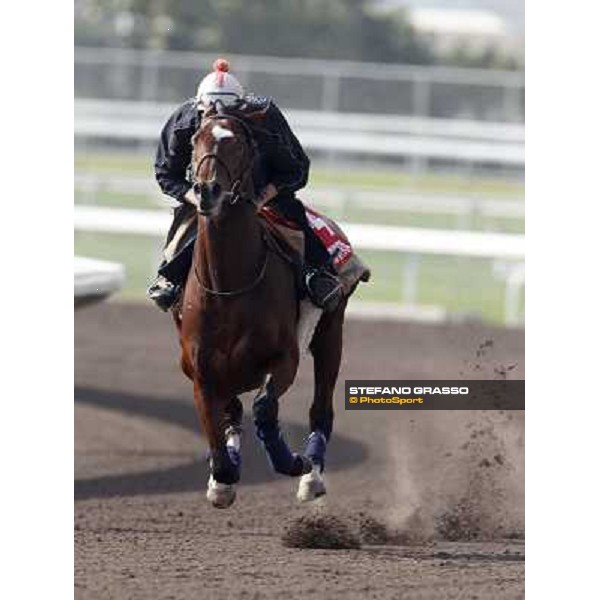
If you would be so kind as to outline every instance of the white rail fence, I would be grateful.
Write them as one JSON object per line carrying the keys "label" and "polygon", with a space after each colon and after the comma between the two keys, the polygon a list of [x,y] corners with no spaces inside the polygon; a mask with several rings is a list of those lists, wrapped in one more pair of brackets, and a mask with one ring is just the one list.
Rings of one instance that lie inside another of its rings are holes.
{"label": "white rail fence", "polygon": [[[523,200],[485,197],[481,196],[432,195],[413,193],[395,193],[385,192],[375,189],[364,189],[321,186],[309,186],[299,194],[307,203],[320,207],[335,208],[343,214],[352,207],[371,211],[384,212],[402,211],[423,214],[452,215],[457,217],[457,224],[462,228],[468,228],[478,216],[500,219],[523,220],[525,216],[525,205]],[[80,201],[97,204],[97,196],[103,193],[129,194],[149,197],[155,200],[157,206],[164,206],[170,199],[161,194],[155,181],[150,177],[137,177],[129,175],[118,175],[84,171],[76,171],[75,176],[75,187],[80,195]]]}
{"label": "white rail fence", "polygon": [[[483,69],[356,62],[351,61],[240,55],[228,55],[237,76],[248,89],[260,94],[271,94],[287,109],[382,113],[397,115],[450,118],[467,118],[477,120],[509,122],[524,122],[524,73]],[[77,47],[75,51],[75,87],[77,96],[156,101],[176,101],[192,93],[201,77],[210,69],[215,57],[212,53]]]}
{"label": "white rail fence", "polygon": [[[519,302],[524,280],[524,269],[525,243],[523,235],[474,232],[342,223],[342,227],[357,249],[401,252],[407,256],[402,277],[405,304],[415,306],[417,297],[418,263],[420,255],[441,255],[461,257],[496,259],[504,264],[506,287],[504,304],[505,324],[516,325],[520,323]],[[79,205],[74,208],[74,225],[76,230],[81,231],[157,236],[165,235],[170,224],[169,214],[161,211],[105,208]]]}
{"label": "white rail fence", "polygon": [[[341,155],[358,155],[385,158],[403,158],[410,160],[414,170],[420,170],[427,166],[428,161],[435,160],[469,165],[488,164],[511,168],[523,169],[525,160],[524,143],[524,126],[516,124],[485,123],[473,121],[451,120],[329,112],[287,111],[289,121],[304,146],[309,150]],[[99,138],[119,140],[135,140],[156,144],[163,124],[174,109],[174,105],[127,101],[76,99],[75,104],[75,136],[82,138]]]}

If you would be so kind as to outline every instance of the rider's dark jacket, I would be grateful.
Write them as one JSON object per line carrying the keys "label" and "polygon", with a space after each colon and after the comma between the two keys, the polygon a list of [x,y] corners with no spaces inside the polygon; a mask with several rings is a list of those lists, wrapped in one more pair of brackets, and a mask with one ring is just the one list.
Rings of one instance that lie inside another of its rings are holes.
{"label": "rider's dark jacket", "polygon": [[[302,147],[279,109],[271,99],[249,95],[244,97],[240,104],[240,110],[251,112],[260,111],[265,113],[259,127],[252,128],[260,156],[260,163],[254,174],[255,189],[258,193],[267,183],[272,183],[277,187],[279,196],[292,195],[307,184],[310,163]],[[155,160],[155,172],[156,178],[163,192],[181,202],[185,194],[191,187],[188,176],[188,168],[191,162],[192,150],[191,140],[200,123],[201,116],[195,99],[190,99],[177,108],[168,120],[162,130]]]}

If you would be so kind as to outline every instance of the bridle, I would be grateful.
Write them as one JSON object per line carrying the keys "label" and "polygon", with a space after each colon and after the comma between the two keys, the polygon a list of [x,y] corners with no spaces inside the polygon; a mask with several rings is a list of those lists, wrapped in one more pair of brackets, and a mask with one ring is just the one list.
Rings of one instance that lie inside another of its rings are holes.
{"label": "bridle", "polygon": [[251,291],[257,287],[261,283],[265,276],[267,268],[270,253],[270,249],[267,245],[264,259],[259,273],[257,276],[249,285],[231,290],[216,290],[205,285],[202,281],[196,263],[194,263],[194,273],[199,284],[202,290],[208,294],[220,297],[234,297],[242,295]]}
{"label": "bridle", "polygon": [[257,145],[253,135],[249,127],[241,118],[228,114],[215,114],[203,116],[201,128],[204,122],[211,120],[228,119],[238,122],[243,128],[246,138],[246,142],[245,146],[250,149],[250,157],[245,167],[243,167],[237,177],[233,176],[227,164],[222,158],[218,156],[216,149],[212,152],[204,154],[197,164],[193,172],[194,186],[199,186],[201,195],[203,193],[205,182],[199,182],[198,177],[201,166],[207,161],[212,159],[224,169],[231,186],[230,190],[221,194],[229,198],[229,203],[233,205],[240,199],[246,200],[257,206],[252,198],[242,197],[240,191],[250,175],[251,177],[257,159],[259,154]]}
{"label": "bridle", "polygon": [[[248,200],[256,209],[257,205],[252,197],[242,197],[240,191],[248,176],[252,175],[253,168],[258,157],[258,148],[251,131],[247,124],[241,119],[232,115],[215,114],[204,116],[202,120],[216,120],[225,118],[236,121],[242,125],[246,138],[246,145],[250,150],[250,158],[237,177],[233,177],[229,168],[225,161],[219,157],[216,151],[207,153],[199,160],[193,173],[194,186],[199,185],[201,195],[205,182],[198,183],[198,176],[200,168],[205,161],[212,159],[223,167],[227,175],[231,188],[229,192],[223,192],[223,195],[228,196],[230,205],[235,205],[239,199]],[[198,265],[194,261],[194,273],[201,289],[208,294],[221,297],[233,297],[242,295],[251,291],[261,283],[266,274],[270,250],[268,244],[259,274],[249,285],[231,290],[216,290],[205,285],[198,270]]]}

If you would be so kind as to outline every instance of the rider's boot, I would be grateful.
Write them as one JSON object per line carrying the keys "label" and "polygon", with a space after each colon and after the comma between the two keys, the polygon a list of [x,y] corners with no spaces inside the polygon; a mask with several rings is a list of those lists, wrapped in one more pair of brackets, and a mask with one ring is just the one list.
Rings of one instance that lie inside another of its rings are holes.
{"label": "rider's boot", "polygon": [[332,266],[328,263],[319,267],[308,267],[305,274],[305,283],[308,294],[314,304],[328,312],[333,312],[343,298],[343,287]]}
{"label": "rider's boot", "polygon": [[153,300],[160,309],[166,312],[174,305],[178,298],[180,293],[180,287],[171,282],[162,275],[158,275],[151,285],[147,290],[147,294],[151,300]]}
{"label": "rider's boot", "polygon": [[162,310],[166,312],[171,309],[179,298],[185,286],[188,274],[192,264],[195,236],[191,236],[188,240],[178,251],[170,261],[163,261],[158,270],[158,275],[147,291],[147,294],[157,305]]}

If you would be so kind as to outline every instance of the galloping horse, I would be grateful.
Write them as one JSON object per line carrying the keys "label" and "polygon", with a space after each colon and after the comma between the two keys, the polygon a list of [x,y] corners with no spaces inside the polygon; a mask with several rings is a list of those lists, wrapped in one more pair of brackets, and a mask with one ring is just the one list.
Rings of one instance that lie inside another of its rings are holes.
{"label": "galloping horse", "polygon": [[300,356],[297,334],[299,307],[295,276],[289,263],[267,243],[253,189],[252,175],[258,156],[256,142],[246,121],[234,115],[214,111],[206,113],[193,140],[192,168],[199,215],[192,267],[180,305],[174,312],[180,338],[182,371],[193,381],[195,406],[208,440],[210,450],[207,498],[218,508],[230,507],[235,498],[235,485],[240,479],[240,426],[243,409],[238,394],[259,389],[253,403],[253,418],[257,433],[276,472],[294,477],[301,476],[298,494],[299,500],[311,500],[325,493],[322,473],[327,442],[332,432],[333,416],[332,399],[342,354],[342,330],[347,298],[334,311],[321,315],[310,345],[314,361],[315,390],[309,417],[310,432],[303,454],[292,453],[280,429],[278,419],[278,401],[295,380]]}

